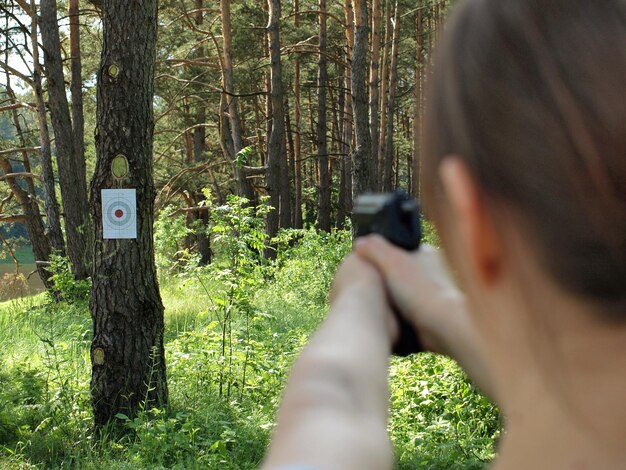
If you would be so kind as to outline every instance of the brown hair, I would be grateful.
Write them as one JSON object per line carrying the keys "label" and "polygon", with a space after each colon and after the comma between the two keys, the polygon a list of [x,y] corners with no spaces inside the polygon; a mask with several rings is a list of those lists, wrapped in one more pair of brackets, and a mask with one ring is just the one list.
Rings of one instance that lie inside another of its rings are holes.
{"label": "brown hair", "polygon": [[569,291],[593,300],[623,305],[626,300],[626,0],[469,0],[459,5],[439,52],[430,87],[424,149],[424,184],[426,204],[434,207],[441,191],[437,176],[438,163],[447,155],[457,155],[463,158],[488,200],[512,206],[523,217],[522,229],[537,249],[538,257],[558,284]]}

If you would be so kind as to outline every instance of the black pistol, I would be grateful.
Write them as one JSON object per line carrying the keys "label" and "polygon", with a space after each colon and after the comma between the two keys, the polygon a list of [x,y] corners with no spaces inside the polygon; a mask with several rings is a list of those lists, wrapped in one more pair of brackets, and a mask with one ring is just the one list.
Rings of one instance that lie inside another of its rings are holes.
{"label": "black pistol", "polygon": [[[395,245],[406,250],[411,251],[418,249],[422,237],[419,206],[416,200],[410,197],[404,191],[397,191],[392,193],[366,194],[360,196],[355,200],[353,211],[354,228],[356,237],[363,236],[374,233],[379,234]],[[393,354],[404,357],[424,350],[413,327],[394,309],[400,328],[400,336],[393,350]]]}

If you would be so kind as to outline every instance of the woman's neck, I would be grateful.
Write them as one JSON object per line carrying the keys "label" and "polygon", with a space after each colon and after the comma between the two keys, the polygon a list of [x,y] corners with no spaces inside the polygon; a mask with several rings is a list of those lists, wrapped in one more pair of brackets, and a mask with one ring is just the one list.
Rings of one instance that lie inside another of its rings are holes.
{"label": "woman's neck", "polygon": [[511,388],[502,394],[509,400],[501,404],[506,416],[505,433],[498,452],[499,457],[493,468],[499,470],[528,469],[614,469],[623,468],[626,457],[626,335],[622,327],[609,332],[605,327],[581,330],[576,334],[559,335],[552,345],[555,357],[526,368],[523,377],[510,381]]}

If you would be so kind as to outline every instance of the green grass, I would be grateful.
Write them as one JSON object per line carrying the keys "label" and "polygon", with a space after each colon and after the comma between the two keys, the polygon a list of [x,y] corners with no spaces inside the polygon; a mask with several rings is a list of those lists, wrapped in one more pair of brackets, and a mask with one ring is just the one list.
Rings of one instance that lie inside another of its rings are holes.
{"label": "green grass", "polygon": [[[96,440],[92,437],[89,395],[91,322],[86,301],[51,305],[44,296],[0,303],[0,468],[43,468],[128,469],[179,468],[256,469],[268,443],[274,417],[290,365],[325,312],[326,295],[334,268],[347,249],[347,238],[317,238],[309,235],[281,258],[281,267],[256,282],[237,300],[231,367],[221,355],[220,303],[224,290],[211,270],[196,270],[161,280],[161,290],[166,310],[166,349],[170,403],[167,410],[153,410],[130,420],[120,417],[120,422],[130,431],[125,437]],[[391,361],[391,410],[390,433],[396,449],[398,469],[480,468],[494,456],[494,439],[500,430],[497,409],[475,390],[451,360],[424,354],[411,358]]]}

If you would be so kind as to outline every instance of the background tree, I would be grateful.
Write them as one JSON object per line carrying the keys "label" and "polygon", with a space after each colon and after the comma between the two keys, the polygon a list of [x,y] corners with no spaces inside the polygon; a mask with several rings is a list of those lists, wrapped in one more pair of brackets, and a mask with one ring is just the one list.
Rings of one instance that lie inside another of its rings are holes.
{"label": "background tree", "polygon": [[[86,167],[81,148],[75,147],[78,142],[72,125],[66,92],[58,24],[56,0],[41,0],[41,30],[48,87],[49,105],[55,137],[55,142],[66,233],[67,237],[67,252],[72,265],[72,271],[79,280],[89,277],[89,261],[90,245],[89,241],[90,227],[86,181]],[[79,85],[74,83],[74,90],[77,102],[81,101]],[[78,126],[82,126],[82,114],[77,110]],[[80,81],[78,76],[73,78],[74,82]]]}
{"label": "background tree", "polygon": [[327,21],[326,0],[319,0],[319,52],[317,86],[317,93],[318,99],[317,112],[316,144],[319,169],[319,187],[318,228],[325,231],[330,231],[330,216],[331,190],[327,141],[327,90],[326,90],[328,78],[327,61]]}

